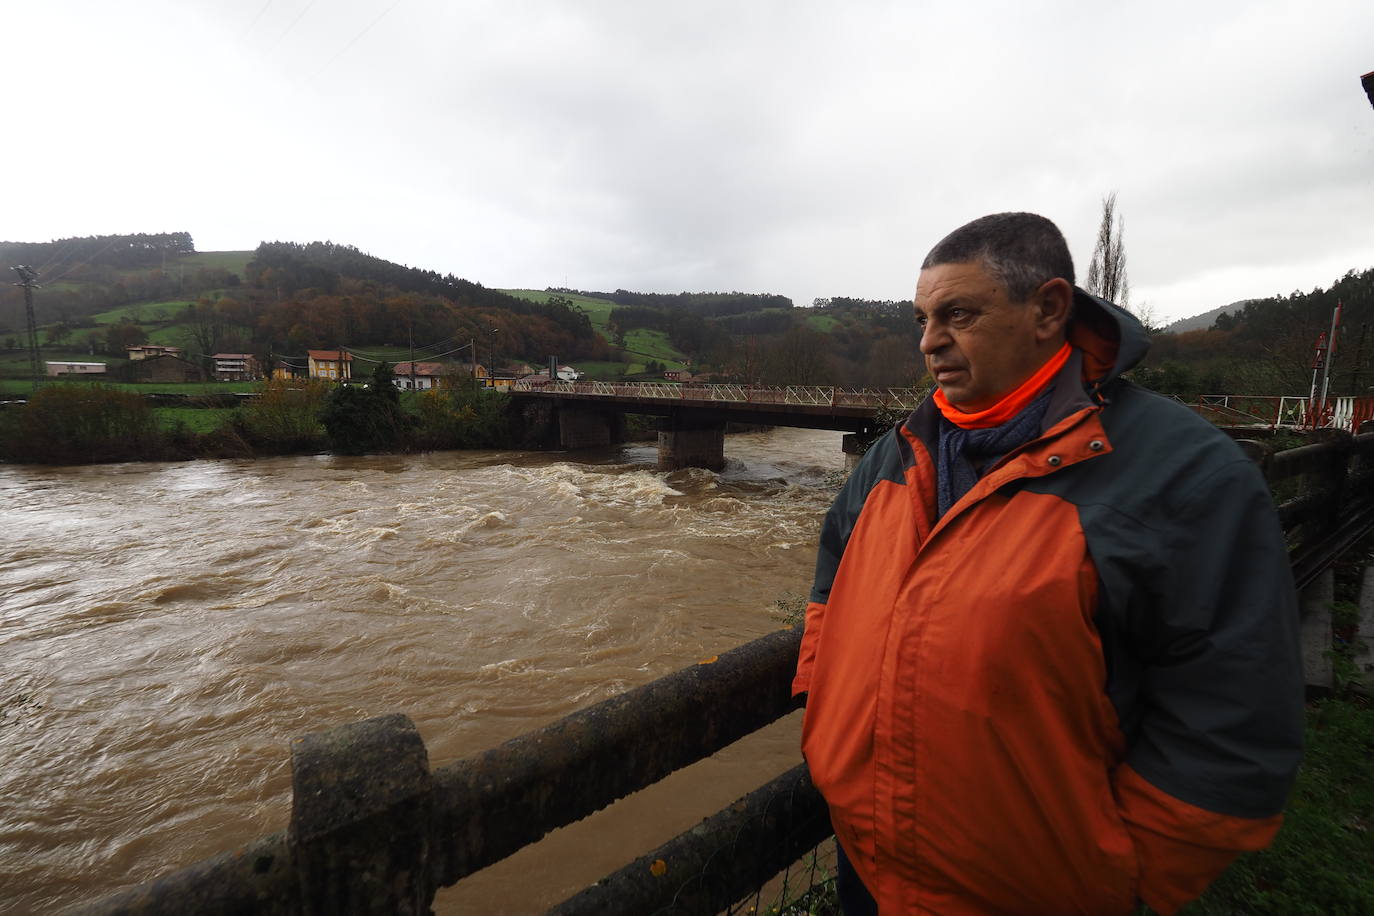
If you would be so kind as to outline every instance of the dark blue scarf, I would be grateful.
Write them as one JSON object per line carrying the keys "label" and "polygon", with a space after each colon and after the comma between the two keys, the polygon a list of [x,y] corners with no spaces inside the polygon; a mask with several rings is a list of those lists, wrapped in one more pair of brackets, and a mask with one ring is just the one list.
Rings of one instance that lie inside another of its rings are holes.
{"label": "dark blue scarf", "polygon": [[1038,435],[1050,400],[1051,385],[1018,414],[1000,426],[981,429],[963,429],[940,417],[937,468],[938,482],[937,486],[938,514],[939,518],[974,486],[980,475],[980,469],[990,466],[995,460],[1034,438]]}

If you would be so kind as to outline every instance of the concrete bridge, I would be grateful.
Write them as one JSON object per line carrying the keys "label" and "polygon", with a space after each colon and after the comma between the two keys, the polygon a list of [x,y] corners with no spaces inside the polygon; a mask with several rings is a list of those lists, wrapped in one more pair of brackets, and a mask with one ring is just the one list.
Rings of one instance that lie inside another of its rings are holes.
{"label": "concrete bridge", "polygon": [[582,382],[533,383],[521,380],[511,389],[533,438],[546,447],[574,449],[604,446],[623,439],[623,414],[632,413],[658,417],[658,466],[662,471],[695,466],[719,471],[724,465],[724,433],[726,422],[845,431],[842,448],[852,463],[871,440],[891,426],[895,417],[880,419],[884,413],[908,413],[927,395],[928,389],[852,389],[837,387],[717,385],[682,385],[652,382],[628,383]]}

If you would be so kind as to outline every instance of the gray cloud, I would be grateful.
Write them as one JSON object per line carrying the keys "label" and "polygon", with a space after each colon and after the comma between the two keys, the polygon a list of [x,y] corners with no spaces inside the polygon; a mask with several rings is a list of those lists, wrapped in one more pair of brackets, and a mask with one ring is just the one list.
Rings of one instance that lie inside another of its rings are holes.
{"label": "gray cloud", "polygon": [[926,9],[900,2],[815,3],[462,2],[370,0],[175,3],[141,0],[116,5],[59,0],[21,10],[15,27],[39,39],[0,60],[0,75],[40,117],[30,143],[5,148],[6,173],[25,177],[0,217],[0,237],[30,239],[108,231],[189,229],[202,248],[249,247],[266,238],[334,238],[390,258],[501,285],[779,291],[806,305],[815,295],[909,296],[923,251],[954,225],[995,209],[1035,209],[1058,220],[1085,266],[1103,193],[1118,191],[1135,296],[1168,318],[1242,298],[1329,282],[1346,269],[1374,266],[1374,240],[1365,228],[1374,205],[1374,118],[1357,81],[1373,64],[1374,10],[1365,3],[1157,3],[1147,10],[1066,0],[1049,4],[977,3]]}

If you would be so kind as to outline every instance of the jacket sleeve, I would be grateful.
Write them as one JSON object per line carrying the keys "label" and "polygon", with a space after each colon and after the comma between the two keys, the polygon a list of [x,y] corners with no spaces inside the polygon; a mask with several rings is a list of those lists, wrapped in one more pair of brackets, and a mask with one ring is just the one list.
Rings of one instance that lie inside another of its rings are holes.
{"label": "jacket sleeve", "polygon": [[885,451],[895,451],[895,432],[890,432],[870,449],[842,487],[824,518],[820,535],[812,590],[805,614],[805,627],[800,649],[797,669],[792,685],[792,696],[797,696],[808,691],[816,655],[822,631],[829,593],[849,539],[867,496],[878,478],[877,469]]}
{"label": "jacket sleeve", "polygon": [[1147,602],[1132,610],[1140,663],[1140,720],[1113,782],[1120,814],[1134,842],[1141,867],[1141,898],[1158,912],[1168,914],[1200,895],[1239,853],[1266,847],[1276,833],[1300,758],[1303,721],[1303,686],[1298,639],[1298,610],[1285,543],[1265,480],[1248,460],[1237,457],[1203,478],[1180,502],[1163,551],[1168,560]]}

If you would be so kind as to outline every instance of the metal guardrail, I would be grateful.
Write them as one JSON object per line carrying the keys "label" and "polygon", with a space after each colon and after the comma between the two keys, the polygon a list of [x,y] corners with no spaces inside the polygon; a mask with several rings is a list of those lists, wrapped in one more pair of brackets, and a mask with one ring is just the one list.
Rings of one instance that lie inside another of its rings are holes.
{"label": "metal guardrail", "polygon": [[1374,418],[1374,397],[1332,397],[1314,406],[1309,397],[1293,396],[1218,395],[1200,395],[1197,403],[1191,406],[1198,412],[1220,420],[1272,428],[1298,429],[1337,429],[1355,433],[1363,422]]}
{"label": "metal guardrail", "polygon": [[689,400],[744,404],[878,408],[913,410],[930,393],[928,388],[852,389],[833,386],[757,386],[730,384],[697,385],[660,382],[609,383],[603,382],[540,382],[519,379],[512,388],[514,392],[531,394],[600,396],[639,399],[681,401]]}
{"label": "metal guardrail", "polygon": [[[320,913],[425,913],[436,891],[722,747],[794,710],[790,689],[802,629],[784,629],[581,711],[476,756],[430,771],[424,745],[405,716],[384,716],[292,741],[293,799],[291,828],[106,899],[79,911],[88,914],[167,914],[189,912]],[[828,813],[803,764],[553,909],[560,915],[716,914],[742,899],[830,834]],[[1277,453],[1254,439],[1238,443],[1259,465],[1274,489],[1284,530],[1299,542],[1289,555],[1300,588],[1374,523],[1374,435],[1329,431],[1325,441]]]}

